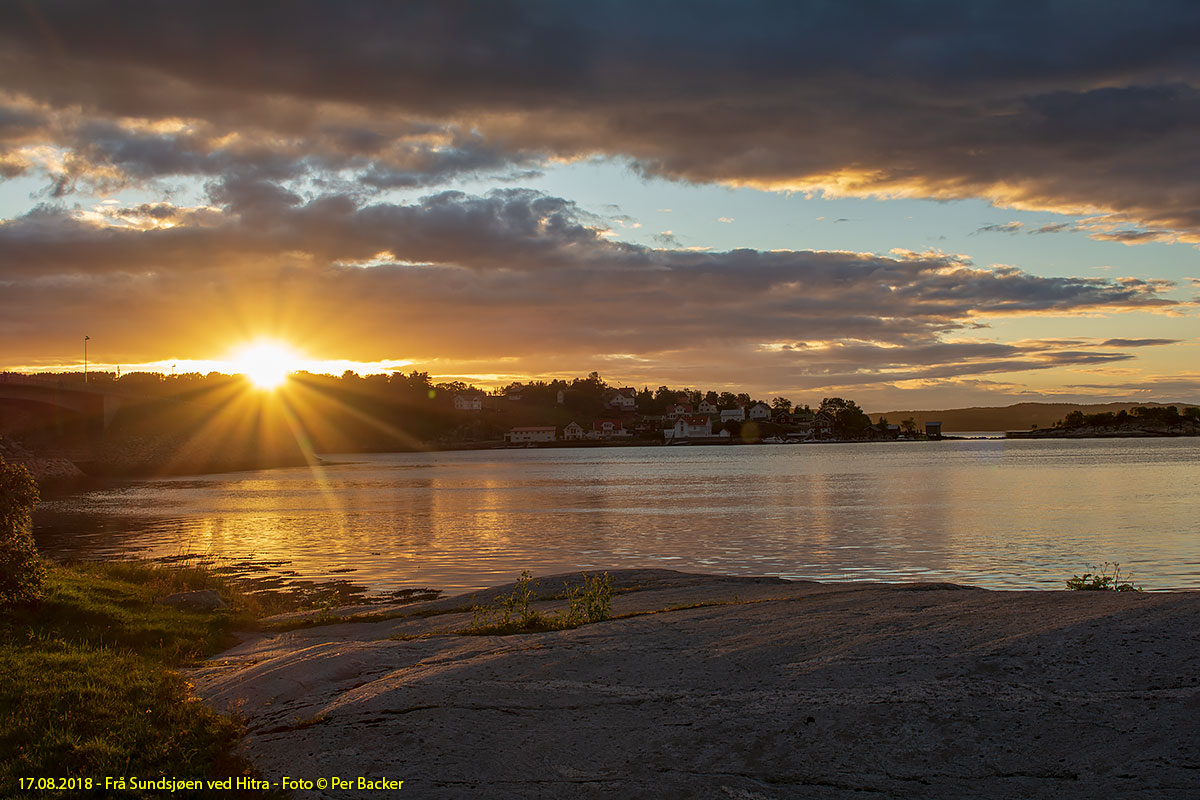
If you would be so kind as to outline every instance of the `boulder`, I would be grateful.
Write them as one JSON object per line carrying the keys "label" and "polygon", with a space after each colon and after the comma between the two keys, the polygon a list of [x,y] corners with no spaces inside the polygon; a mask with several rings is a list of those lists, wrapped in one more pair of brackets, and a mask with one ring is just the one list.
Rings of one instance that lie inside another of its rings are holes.
{"label": "boulder", "polygon": [[158,600],[159,603],[179,608],[210,611],[229,607],[214,589],[202,590],[176,593],[164,597]]}

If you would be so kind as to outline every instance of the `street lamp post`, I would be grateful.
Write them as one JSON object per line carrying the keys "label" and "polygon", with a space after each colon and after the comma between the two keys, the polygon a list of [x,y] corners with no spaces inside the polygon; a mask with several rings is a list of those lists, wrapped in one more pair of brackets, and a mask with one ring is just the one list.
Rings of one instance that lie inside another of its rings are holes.
{"label": "street lamp post", "polygon": [[87,384],[87,343],[90,339],[90,336],[85,335],[83,340],[84,356],[84,383]]}

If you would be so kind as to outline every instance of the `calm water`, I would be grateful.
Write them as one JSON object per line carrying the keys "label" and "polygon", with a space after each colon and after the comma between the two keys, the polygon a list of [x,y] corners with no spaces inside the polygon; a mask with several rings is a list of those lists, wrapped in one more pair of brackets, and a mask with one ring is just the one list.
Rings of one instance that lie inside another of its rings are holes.
{"label": "calm water", "polygon": [[586,568],[647,567],[830,580],[948,580],[995,588],[1061,588],[1064,578],[1102,561],[1120,561],[1145,588],[1200,588],[1200,439],[1152,440],[1014,441],[991,440],[845,445],[581,449],[330,456],[345,463],[318,469],[285,469],[137,482],[43,503],[35,519],[35,535],[44,552],[55,557],[165,556],[196,553],[283,560],[303,578],[350,578],[374,591],[422,586],[461,591],[511,579],[524,568],[540,574]]}

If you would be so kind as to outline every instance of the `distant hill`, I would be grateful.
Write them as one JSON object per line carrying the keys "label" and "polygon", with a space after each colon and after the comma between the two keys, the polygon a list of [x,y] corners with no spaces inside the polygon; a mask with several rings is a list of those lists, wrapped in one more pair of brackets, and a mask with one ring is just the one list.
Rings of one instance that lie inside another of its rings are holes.
{"label": "distant hill", "polygon": [[868,414],[874,423],[882,416],[887,418],[890,423],[899,424],[902,420],[913,417],[919,428],[927,421],[941,421],[945,432],[1026,430],[1034,426],[1041,428],[1051,427],[1068,413],[1077,409],[1086,414],[1117,412],[1141,406],[1148,407],[1175,405],[1181,409],[1195,403],[1122,402],[1097,404],[1059,403],[1044,403],[1029,402],[1000,407],[977,407],[941,410],[899,410]]}

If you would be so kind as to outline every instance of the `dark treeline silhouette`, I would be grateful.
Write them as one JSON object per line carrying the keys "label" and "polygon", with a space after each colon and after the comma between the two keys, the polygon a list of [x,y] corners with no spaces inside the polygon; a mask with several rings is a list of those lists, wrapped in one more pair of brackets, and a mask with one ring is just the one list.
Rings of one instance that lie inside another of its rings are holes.
{"label": "dark treeline silhouette", "polygon": [[[673,424],[668,412],[697,413],[704,407],[714,420],[713,431],[754,440],[793,433],[823,411],[832,422],[832,435],[842,439],[876,438],[884,432],[886,420],[875,426],[852,400],[825,397],[816,412],[783,396],[761,401],[746,393],[663,386],[636,388],[611,385],[595,372],[574,379],[532,380],[488,391],[460,381],[436,382],[425,372],[360,375],[349,370],[338,376],[297,371],[276,391],[259,391],[243,376],[215,372],[179,374],[88,372],[87,391],[120,397],[120,409],[101,420],[68,413],[44,403],[3,402],[4,420],[0,434],[11,435],[38,450],[65,454],[91,472],[117,474],[193,472],[310,462],[316,453],[412,450],[461,447],[502,442],[507,431],[516,426],[563,426],[575,421],[589,431],[597,420],[619,417],[636,440],[663,442],[662,429]],[[38,382],[64,389],[83,389],[83,374],[78,372],[35,376]],[[716,420],[720,410],[741,407],[748,410],[760,402],[769,410],[769,418]],[[634,400],[636,408],[614,408],[616,389]],[[477,412],[456,408],[456,398],[480,401]]]}
{"label": "dark treeline silhouette", "polygon": [[1063,419],[1059,420],[1055,427],[1071,430],[1090,428],[1105,430],[1159,428],[1170,429],[1194,426],[1200,422],[1200,407],[1185,407],[1181,413],[1177,406],[1157,406],[1153,407],[1139,406],[1128,410],[1087,414],[1079,410],[1070,411]]}

